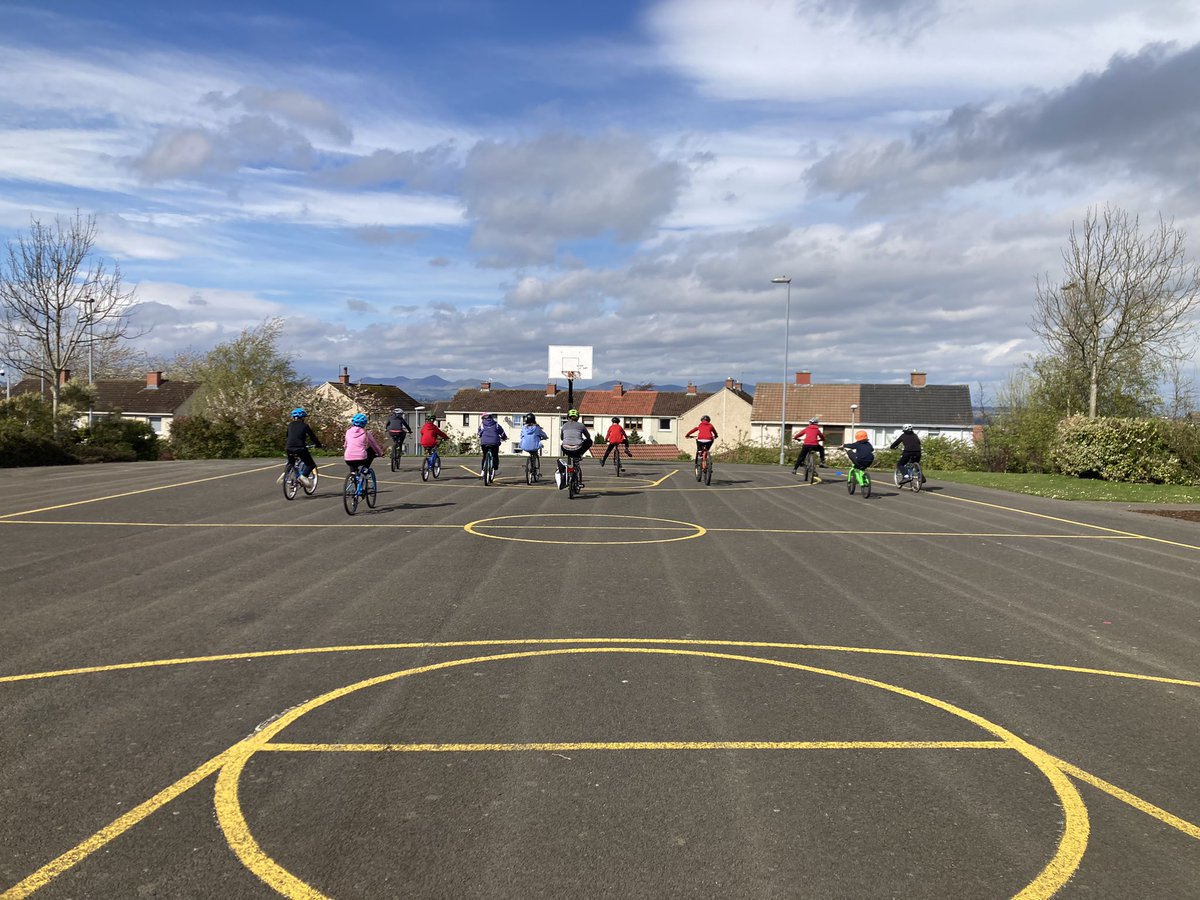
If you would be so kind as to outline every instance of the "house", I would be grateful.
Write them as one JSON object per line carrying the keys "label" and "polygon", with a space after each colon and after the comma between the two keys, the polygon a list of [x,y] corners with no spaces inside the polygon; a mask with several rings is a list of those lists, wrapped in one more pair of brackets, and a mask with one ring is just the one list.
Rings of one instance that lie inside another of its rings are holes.
{"label": "house", "polygon": [[[190,414],[195,395],[201,384],[197,382],[166,379],[161,371],[147,372],[144,379],[104,379],[94,382],[94,397],[91,410],[79,413],[75,424],[80,427],[87,426],[90,416],[119,414],[126,419],[146,422],[161,439],[169,438],[171,424],[174,418]],[[12,388],[12,396],[28,393],[49,393],[40,379],[25,378]],[[64,369],[59,374],[59,384],[64,385],[70,380],[71,372]]]}
{"label": "house", "polygon": [[344,367],[337,381],[324,382],[315,389],[315,395],[343,413],[348,418],[359,412],[367,414],[374,429],[382,429],[394,408],[400,408],[404,410],[409,423],[413,429],[406,443],[404,452],[410,455],[416,453],[416,437],[425,419],[425,412],[416,410],[420,404],[404,391],[394,385],[351,382],[348,367]]}
{"label": "house", "polygon": [[752,442],[752,413],[754,397],[744,390],[742,383],[728,377],[723,387],[714,393],[706,395],[699,402],[692,405],[678,417],[679,434],[684,435],[699,424],[702,416],[708,415],[719,436],[719,449],[727,449]]}
{"label": "house", "polygon": [[[968,385],[928,385],[925,372],[913,371],[908,384],[818,384],[812,382],[811,373],[806,370],[796,373],[794,384],[787,385],[786,401],[787,441],[812,417],[819,418],[829,447],[841,445],[858,429],[867,431],[869,439],[877,446],[890,444],[899,434],[904,424],[912,424],[921,437],[938,435],[968,442],[975,440],[974,417]],[[764,446],[779,446],[784,396],[782,383],[757,383],[754,394],[750,427],[753,441]]]}
{"label": "house", "polygon": [[586,391],[579,407],[583,423],[602,437],[614,418],[619,418],[627,433],[639,435],[642,442],[635,456],[641,459],[677,459],[681,453],[681,444],[686,443],[680,428],[680,417],[711,395],[698,393],[695,385],[690,382],[685,392],[668,392],[653,390],[626,390],[620,381],[608,390],[592,390]]}

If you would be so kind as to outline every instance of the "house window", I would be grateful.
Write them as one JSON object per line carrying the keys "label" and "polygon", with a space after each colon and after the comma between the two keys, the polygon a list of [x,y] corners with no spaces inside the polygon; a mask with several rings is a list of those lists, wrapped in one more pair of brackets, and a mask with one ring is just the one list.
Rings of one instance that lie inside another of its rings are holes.
{"label": "house window", "polygon": [[624,424],[627,429],[636,430],[641,430],[643,426],[643,421],[641,417],[630,417],[626,416],[624,420]]}
{"label": "house window", "polygon": [[470,427],[470,414],[462,414],[462,427]]}
{"label": "house window", "polygon": [[149,417],[147,421],[153,431],[157,435],[161,435],[163,432],[163,418],[155,416],[156,417]]}
{"label": "house window", "polygon": [[660,418],[658,421],[658,427],[660,431],[671,431],[671,419],[667,418]]}
{"label": "house window", "polygon": [[590,427],[594,425],[594,417],[589,416],[587,417],[583,417],[582,421],[584,425]]}

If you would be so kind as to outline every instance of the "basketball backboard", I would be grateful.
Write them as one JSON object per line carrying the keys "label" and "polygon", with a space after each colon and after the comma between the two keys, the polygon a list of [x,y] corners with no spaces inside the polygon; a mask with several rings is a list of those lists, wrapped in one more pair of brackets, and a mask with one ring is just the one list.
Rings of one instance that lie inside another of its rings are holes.
{"label": "basketball backboard", "polygon": [[[570,377],[587,380],[593,377],[592,365],[593,353],[593,347],[587,346],[549,345],[548,377],[551,382],[563,377]],[[575,373],[571,377],[566,373]]]}

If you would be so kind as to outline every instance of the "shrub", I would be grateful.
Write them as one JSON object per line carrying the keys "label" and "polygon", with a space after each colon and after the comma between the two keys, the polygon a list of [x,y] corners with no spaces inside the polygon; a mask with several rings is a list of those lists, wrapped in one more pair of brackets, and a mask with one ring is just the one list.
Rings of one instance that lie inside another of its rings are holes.
{"label": "shrub", "polygon": [[237,425],[231,422],[215,422],[204,417],[196,415],[176,418],[172,424],[170,440],[170,452],[178,459],[231,458],[238,456],[240,442]]}
{"label": "shrub", "polygon": [[75,464],[79,460],[59,443],[48,437],[26,428],[22,423],[12,419],[0,420],[0,467],[16,467]]}
{"label": "shrub", "polygon": [[980,449],[970,442],[934,435],[922,440],[922,467],[927,469],[946,470],[981,470],[983,466],[983,458]]}
{"label": "shrub", "polygon": [[1058,424],[1052,450],[1057,469],[1064,474],[1084,478],[1141,483],[1180,484],[1198,483],[1194,457],[1185,465],[1176,451],[1191,442],[1194,448],[1195,435],[1176,424],[1157,419],[1089,418],[1074,416],[1063,420]]}
{"label": "shrub", "polygon": [[123,418],[119,415],[98,417],[91,426],[81,429],[78,436],[79,444],[73,449],[82,461],[91,462],[150,460],[157,459],[159,454],[158,437],[148,423]]}

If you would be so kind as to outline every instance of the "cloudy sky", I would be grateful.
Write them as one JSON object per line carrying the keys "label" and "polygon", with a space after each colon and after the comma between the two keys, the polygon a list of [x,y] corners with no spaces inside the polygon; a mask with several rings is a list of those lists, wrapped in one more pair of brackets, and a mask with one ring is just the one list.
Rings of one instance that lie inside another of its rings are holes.
{"label": "cloudy sky", "polygon": [[593,3],[521,0],[208,1],[182,5],[133,1],[0,0],[0,238],[76,209],[99,216],[101,254],[117,260],[136,289],[147,351],[205,350],[274,315],[286,319],[285,346],[304,373],[324,381],[348,365],[356,381],[401,375],[541,382],[549,343],[594,345],[596,379],[777,381],[782,378],[786,289],[770,278],[791,276],[789,370],[812,369],[815,381],[900,381],[919,368],[935,383],[995,383],[1037,347],[1028,327],[1036,276],[1058,273],[1069,229],[1093,205],[1115,204],[1154,222],[1160,213],[1188,231],[1191,253],[1200,256],[1200,5],[1190,0],[609,0]]}

